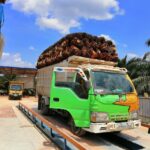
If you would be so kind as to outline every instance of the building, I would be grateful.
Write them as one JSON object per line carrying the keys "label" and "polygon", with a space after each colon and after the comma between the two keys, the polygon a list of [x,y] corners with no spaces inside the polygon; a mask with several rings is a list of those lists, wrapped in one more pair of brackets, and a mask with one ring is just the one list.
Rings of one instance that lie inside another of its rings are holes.
{"label": "building", "polygon": [[15,75],[17,76],[16,81],[20,81],[24,82],[24,88],[35,88],[35,78],[37,71],[37,69],[33,68],[26,68],[14,67],[0,66],[0,72],[1,76],[4,75]]}

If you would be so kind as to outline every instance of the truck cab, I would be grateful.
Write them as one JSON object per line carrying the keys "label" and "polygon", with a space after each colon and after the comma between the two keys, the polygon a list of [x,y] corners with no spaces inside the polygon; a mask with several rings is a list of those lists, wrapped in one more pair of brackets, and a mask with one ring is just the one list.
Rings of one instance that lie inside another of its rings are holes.
{"label": "truck cab", "polygon": [[43,98],[40,109],[46,110],[46,106],[50,111],[55,111],[59,112],[67,118],[69,123],[71,127],[72,132],[79,136],[83,135],[86,131],[90,132],[95,133],[116,132],[129,129],[133,129],[140,126],[141,122],[138,118],[137,112],[139,107],[139,102],[137,94],[133,84],[129,77],[125,68],[120,68],[111,66],[103,65],[92,65],[89,64],[85,65],[81,65],[77,67],[54,67],[52,74],[51,87],[50,92],[50,96],[47,100]]}
{"label": "truck cab", "polygon": [[17,99],[21,100],[22,99],[23,91],[23,87],[24,83],[22,82],[15,81],[11,81],[9,84],[9,100],[13,99]]}

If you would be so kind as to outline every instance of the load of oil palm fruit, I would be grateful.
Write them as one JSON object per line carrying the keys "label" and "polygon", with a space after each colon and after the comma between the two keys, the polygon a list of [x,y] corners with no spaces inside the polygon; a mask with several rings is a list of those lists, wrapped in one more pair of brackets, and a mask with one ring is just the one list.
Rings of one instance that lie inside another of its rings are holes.
{"label": "load of oil palm fruit", "polygon": [[40,56],[37,63],[37,67],[38,69],[43,67],[58,63],[66,59],[71,56],[75,55],[76,56],[80,56],[88,58],[96,59],[101,60],[116,62],[118,61],[118,55],[116,51],[116,47],[112,41],[110,40],[108,40],[103,37],[94,36],[86,33],[72,33],[74,34],[69,34],[64,37],[57,42],[53,45],[47,48]]}

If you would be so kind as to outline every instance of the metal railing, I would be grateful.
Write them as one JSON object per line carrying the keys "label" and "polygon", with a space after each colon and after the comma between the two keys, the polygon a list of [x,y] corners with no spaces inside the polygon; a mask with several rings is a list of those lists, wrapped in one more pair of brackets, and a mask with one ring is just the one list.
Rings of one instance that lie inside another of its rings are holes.
{"label": "metal railing", "polygon": [[139,103],[140,107],[139,112],[139,116],[142,122],[142,125],[149,128],[148,133],[150,133],[150,97],[148,98],[140,97]]}
{"label": "metal railing", "polygon": [[139,102],[140,105],[139,114],[140,119],[141,117],[142,123],[150,124],[150,98],[146,98],[140,97],[140,101]]}
{"label": "metal railing", "polygon": [[82,150],[86,150],[86,148],[82,146],[83,145],[72,137],[68,135],[63,132],[53,124],[34,111],[26,106],[20,102],[19,104],[19,108],[30,120],[46,134],[55,144],[63,150],[78,150],[76,149]]}

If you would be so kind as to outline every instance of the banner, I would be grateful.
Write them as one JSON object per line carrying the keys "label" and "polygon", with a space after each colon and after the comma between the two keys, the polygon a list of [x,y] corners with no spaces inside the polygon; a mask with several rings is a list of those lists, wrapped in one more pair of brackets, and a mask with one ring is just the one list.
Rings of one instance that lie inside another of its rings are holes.
{"label": "banner", "polygon": [[1,29],[4,22],[4,14],[3,5],[4,4],[0,3],[0,58],[1,58],[3,50],[4,44],[4,39],[1,32]]}
{"label": "banner", "polygon": [[0,3],[0,31],[1,29],[1,28],[4,22],[4,14],[3,5],[4,4]]}

